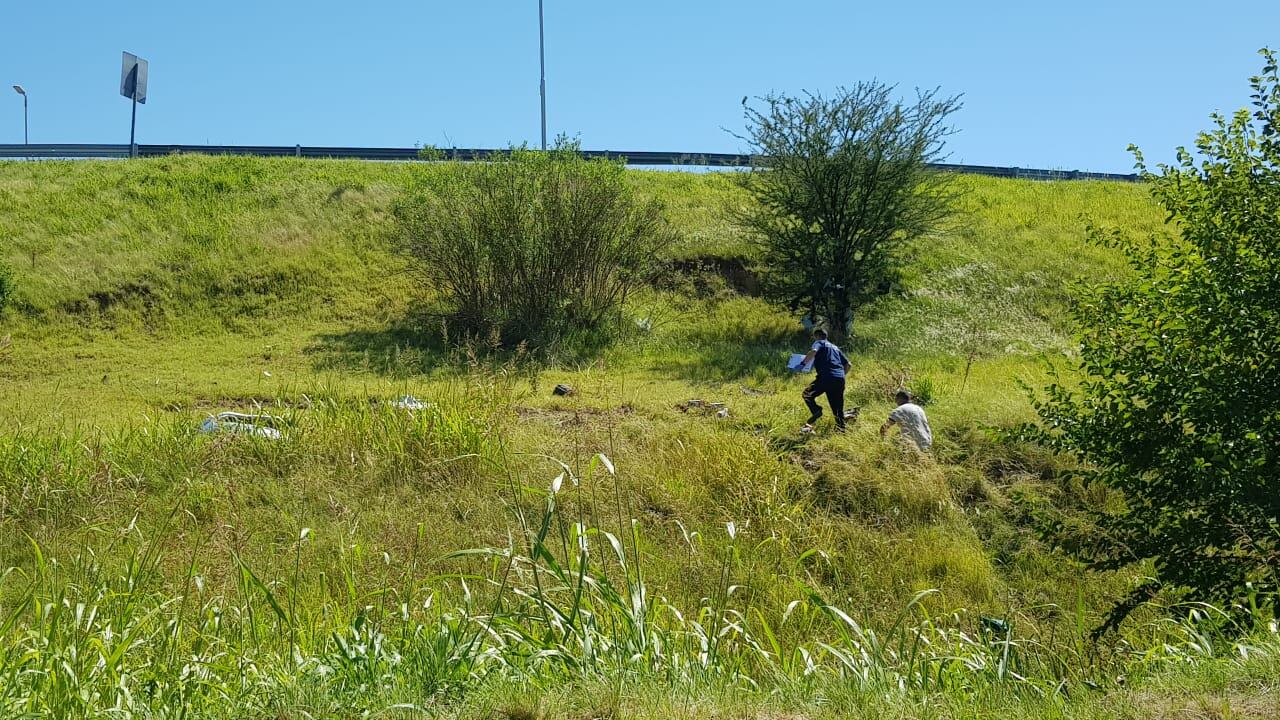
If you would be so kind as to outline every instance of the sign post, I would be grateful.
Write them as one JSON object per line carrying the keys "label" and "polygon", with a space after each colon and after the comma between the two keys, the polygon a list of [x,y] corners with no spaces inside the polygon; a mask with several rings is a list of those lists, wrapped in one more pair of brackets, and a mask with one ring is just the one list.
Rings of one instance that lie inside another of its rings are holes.
{"label": "sign post", "polygon": [[147,95],[148,62],[128,52],[123,52],[122,57],[121,84],[120,91],[122,95],[132,100],[131,130],[130,139],[130,158],[137,157],[136,130],[136,110],[139,103],[145,104]]}

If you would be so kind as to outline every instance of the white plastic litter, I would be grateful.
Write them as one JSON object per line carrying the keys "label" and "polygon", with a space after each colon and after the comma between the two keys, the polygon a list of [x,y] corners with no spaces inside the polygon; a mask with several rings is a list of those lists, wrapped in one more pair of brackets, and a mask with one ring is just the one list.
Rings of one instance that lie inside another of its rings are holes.
{"label": "white plastic litter", "polygon": [[429,404],[410,395],[405,395],[393,402],[392,404],[395,408],[412,411],[423,410],[428,408]]}
{"label": "white plastic litter", "polygon": [[282,435],[279,429],[270,426],[279,419],[266,415],[254,415],[232,412],[223,412],[207,418],[201,426],[200,431],[206,433],[226,433],[250,435],[270,439],[280,439]]}

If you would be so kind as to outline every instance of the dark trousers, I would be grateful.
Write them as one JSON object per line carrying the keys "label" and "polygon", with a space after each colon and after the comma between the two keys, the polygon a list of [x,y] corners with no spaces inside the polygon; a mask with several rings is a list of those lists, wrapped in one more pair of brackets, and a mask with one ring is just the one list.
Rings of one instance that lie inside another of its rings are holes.
{"label": "dark trousers", "polygon": [[802,396],[811,413],[808,423],[814,425],[822,415],[822,409],[815,400],[825,393],[838,429],[845,429],[844,406],[845,379],[841,377],[817,377],[804,391]]}

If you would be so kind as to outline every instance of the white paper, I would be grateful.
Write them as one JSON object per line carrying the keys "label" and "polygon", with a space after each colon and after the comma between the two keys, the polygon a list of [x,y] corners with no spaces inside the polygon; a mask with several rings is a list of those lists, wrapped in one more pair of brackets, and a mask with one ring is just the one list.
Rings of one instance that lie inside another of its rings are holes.
{"label": "white paper", "polygon": [[792,354],[787,365],[788,369],[799,372],[811,370],[812,368],[812,361],[802,365],[805,355],[799,354]]}

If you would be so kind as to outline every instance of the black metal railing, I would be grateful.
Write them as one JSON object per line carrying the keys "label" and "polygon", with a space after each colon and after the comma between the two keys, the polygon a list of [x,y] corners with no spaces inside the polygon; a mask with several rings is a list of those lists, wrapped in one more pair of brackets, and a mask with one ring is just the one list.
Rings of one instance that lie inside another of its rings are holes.
{"label": "black metal railing", "polygon": [[[189,145],[181,144],[139,144],[136,148],[137,157],[150,157],[181,154],[349,159],[377,161],[415,161],[421,158],[420,148],[375,148],[308,146]],[[646,166],[729,167],[749,167],[753,165],[753,156],[742,154],[716,153],[586,150],[582,154],[589,157],[623,158],[629,165]],[[129,144],[0,144],[0,158],[65,159],[110,158],[129,158],[131,154]],[[1140,179],[1136,174],[1103,173],[1072,170],[1056,170],[962,164],[938,163],[932,167],[953,172],[999,177],[1041,180],[1071,180],[1084,179],[1134,182]],[[500,149],[436,148],[444,158],[465,161],[481,160],[506,151]]]}

